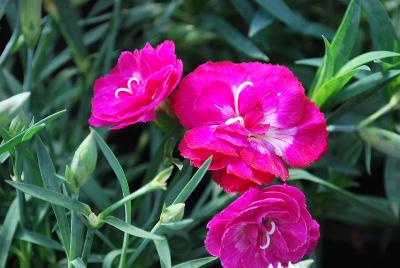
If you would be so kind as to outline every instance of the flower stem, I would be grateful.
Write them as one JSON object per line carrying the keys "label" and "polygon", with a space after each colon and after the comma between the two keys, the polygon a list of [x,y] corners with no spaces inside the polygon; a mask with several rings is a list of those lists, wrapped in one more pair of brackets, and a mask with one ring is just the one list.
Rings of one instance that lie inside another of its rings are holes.
{"label": "flower stem", "polygon": [[329,125],[327,128],[328,132],[355,132],[357,129],[358,128],[354,125]]}
{"label": "flower stem", "polygon": [[393,105],[392,103],[388,103],[382,107],[377,111],[369,116],[358,124],[358,127],[359,129],[364,127],[372,123],[380,117],[389,112],[393,109]]}
{"label": "flower stem", "polygon": [[32,83],[32,74],[33,56],[33,48],[28,48],[27,51],[27,56],[26,71],[24,81],[23,90],[24,92],[28,92],[31,91]]}
{"label": "flower stem", "polygon": [[[74,260],[77,256],[77,249],[78,229],[78,216],[76,212],[72,210],[71,211],[71,226],[70,245],[70,261]],[[74,200],[78,200],[78,194],[73,194],[72,197]]]}
{"label": "flower stem", "polygon": [[101,212],[98,217],[101,219],[105,219],[108,216],[114,211],[125,204],[125,203],[145,194],[149,192],[154,191],[159,189],[158,187],[154,187],[152,183],[150,182],[145,185],[134,192],[126,196],[108,207]]}

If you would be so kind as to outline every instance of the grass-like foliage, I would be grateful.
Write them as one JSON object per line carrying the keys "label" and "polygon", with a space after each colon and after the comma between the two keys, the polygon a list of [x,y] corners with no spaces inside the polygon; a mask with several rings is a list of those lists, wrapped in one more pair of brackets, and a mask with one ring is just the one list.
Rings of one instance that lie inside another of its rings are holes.
{"label": "grass-like foliage", "polygon": [[[176,149],[184,130],[168,110],[150,124],[139,124],[117,131],[89,128],[90,103],[95,79],[107,73],[115,63],[120,51],[141,48],[146,41],[155,44],[167,39],[175,41],[177,56],[183,60],[186,74],[205,61],[229,60],[234,62],[257,61],[286,65],[299,77],[311,98],[326,115],[329,134],[329,150],[321,160],[307,169],[291,169],[288,183],[298,186],[306,193],[309,210],[322,226],[322,241],[328,241],[324,234],[325,223],[332,221],[393,231],[399,225],[400,199],[400,48],[399,30],[400,6],[396,1],[362,0],[341,1],[247,0],[184,1],[102,0],[1,0],[0,5],[0,137],[0,267],[105,267],[195,267],[219,265],[204,249],[207,221],[237,197],[226,193],[212,181],[207,172],[212,156],[197,170],[180,157]],[[312,258],[317,265],[326,253],[319,246]],[[312,261],[305,261],[301,267],[308,267]]]}

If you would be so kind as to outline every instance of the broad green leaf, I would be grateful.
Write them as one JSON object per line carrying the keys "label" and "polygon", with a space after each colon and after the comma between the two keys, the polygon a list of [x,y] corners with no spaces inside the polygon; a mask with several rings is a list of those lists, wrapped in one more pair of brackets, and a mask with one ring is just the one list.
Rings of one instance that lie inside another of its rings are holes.
{"label": "broad green leaf", "polygon": [[312,100],[320,107],[325,103],[326,103],[328,99],[339,92],[353,76],[357,71],[358,70],[353,70],[346,73],[336,77],[334,77],[327,81],[320,87],[316,90],[312,96]]}
{"label": "broad green leaf", "polygon": [[334,36],[333,35],[333,31],[329,28],[323,25],[307,21],[295,13],[287,6],[283,0],[276,0],[272,1],[264,0],[256,0],[257,3],[263,8],[272,16],[281,21],[287,25],[294,30],[301,33],[311,36],[319,38],[323,35],[330,37]]}
{"label": "broad green leaf", "polygon": [[[100,135],[95,130],[91,128],[91,131],[94,133],[96,141],[100,149],[104,155],[106,159],[110,165],[117,178],[119,183],[124,197],[128,196],[130,193],[129,186],[124,172],[119,162],[114,154],[108,146]],[[121,250],[122,250],[121,255],[120,263],[122,267],[125,258],[128,247],[128,242],[129,238],[127,234],[128,233],[124,233],[123,244]],[[131,222],[132,215],[131,206],[131,202],[129,201],[124,204],[125,212],[125,222],[130,225]]]}
{"label": "broad green leaf", "polygon": [[57,192],[33,185],[21,182],[5,181],[9,184],[19,190],[25,193],[55,205],[63,207],[77,212],[87,216],[91,213],[90,207],[82,202],[72,199],[64,195]]}
{"label": "broad green leaf", "polygon": [[77,258],[73,260],[72,259],[71,264],[76,268],[86,268],[86,266],[82,259],[81,258]]}
{"label": "broad green leaf", "polygon": [[351,84],[346,87],[338,94],[334,98],[334,104],[344,103],[346,101],[357,96],[374,89],[383,84],[400,75],[400,70],[393,70],[386,72],[377,72],[362,78],[359,80]]}
{"label": "broad green leaf", "polygon": [[[66,111],[64,110],[59,112],[58,112],[47,117],[37,122],[27,129],[21,132],[17,135],[0,145],[0,154],[1,154],[7,151],[11,150],[20,143],[27,140],[27,138],[32,137],[30,136],[34,134],[39,130],[43,128],[41,127],[37,127],[46,124],[54,120],[60,116]],[[27,133],[31,133],[26,136],[24,135]],[[25,136],[25,140],[24,139]]]}
{"label": "broad green leaf", "polygon": [[19,0],[19,14],[22,33],[25,39],[27,45],[32,48],[36,45],[36,43],[39,38],[41,30],[41,20],[42,0]]}
{"label": "broad green leaf", "polygon": [[223,18],[215,16],[209,16],[207,20],[217,31],[222,37],[228,43],[237,50],[252,58],[266,61],[270,61],[266,54],[261,51],[252,41],[244,36],[226,21]]}
{"label": "broad green leaf", "polygon": [[359,130],[359,133],[362,139],[373,147],[377,150],[394,157],[400,159],[400,135],[390,131],[385,130],[380,128],[372,127],[367,127]]}
{"label": "broad green leaf", "polygon": [[181,191],[175,199],[172,204],[184,203],[195,189],[202,179],[206,173],[210,165],[212,160],[212,156],[210,156],[201,166],[196,172],[190,180]]}
{"label": "broad green leaf", "polygon": [[21,229],[15,234],[15,238],[21,240],[35,244],[43,247],[60,251],[64,250],[61,244],[60,244],[54,240],[42,234],[26,230],[27,229]]}
{"label": "broad green leaf", "polygon": [[393,211],[396,216],[399,217],[400,207],[400,160],[396,158],[388,157],[385,162],[384,181],[385,191]]}
{"label": "broad green leaf", "polygon": [[337,186],[310,173],[304,170],[298,169],[289,169],[290,175],[289,180],[305,180],[313,182],[323,186],[345,197],[350,201],[361,206],[366,210],[381,216],[385,219],[390,222],[395,222],[396,220],[394,216],[391,212],[384,209],[380,206],[377,206],[376,204],[369,202],[362,198]]}
{"label": "broad green leaf", "polygon": [[375,49],[400,52],[400,43],[398,35],[397,35],[390,18],[380,0],[363,0],[362,4],[368,19],[368,23],[371,30],[371,37],[374,44]]}
{"label": "broad green leaf", "polygon": [[[40,138],[36,139],[37,154],[40,172],[42,179],[44,185],[46,189],[56,192],[60,192],[59,182],[55,175],[55,169],[53,163],[47,150]],[[68,249],[70,248],[70,227],[64,208],[52,205],[53,210],[56,218],[58,227],[60,231],[62,243],[65,249]],[[67,256],[70,252],[67,250]]]}
{"label": "broad green leaf", "polygon": [[273,22],[274,18],[268,13],[262,9],[259,9],[256,13],[254,17],[252,19],[249,28],[248,36],[251,37],[252,37],[262,30],[269,26]]}
{"label": "broad green leaf", "polygon": [[373,52],[368,52],[360,55],[347,62],[338,72],[338,75],[343,74],[369,62],[374,61],[380,59],[391,57],[395,57],[400,56],[400,54],[398,53],[393,52],[389,51],[371,51]]}
{"label": "broad green leaf", "polygon": [[205,258],[201,258],[193,260],[178,264],[179,265],[174,265],[173,268],[198,268],[203,266],[217,259],[216,257],[203,257]]}
{"label": "broad green leaf", "polygon": [[18,226],[19,216],[18,200],[14,198],[14,200],[9,208],[2,226],[0,233],[0,268],[5,268],[7,259],[10,249],[11,244],[17,227]]}
{"label": "broad green leaf", "polygon": [[4,126],[5,125],[10,122],[20,109],[23,105],[29,98],[31,94],[29,93],[31,92],[25,92],[13,96],[0,102],[0,127]]}

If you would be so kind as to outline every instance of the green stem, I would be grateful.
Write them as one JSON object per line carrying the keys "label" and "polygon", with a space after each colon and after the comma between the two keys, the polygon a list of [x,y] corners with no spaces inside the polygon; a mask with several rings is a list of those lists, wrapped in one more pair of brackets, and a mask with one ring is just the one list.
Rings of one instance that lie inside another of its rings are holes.
{"label": "green stem", "polygon": [[32,85],[32,74],[33,56],[33,48],[28,48],[27,51],[27,58],[26,71],[24,79],[23,91],[26,92],[31,91]]}
{"label": "green stem", "polygon": [[94,237],[94,232],[95,230],[89,227],[87,230],[86,236],[84,244],[84,249],[83,247],[82,255],[81,257],[84,263],[86,264],[89,258],[92,246],[93,239]]}
{"label": "green stem", "polygon": [[[77,246],[78,234],[78,224],[79,224],[78,220],[78,216],[76,212],[72,210],[71,211],[71,226],[70,245],[70,261],[74,260],[77,256],[77,252],[78,244]],[[78,200],[79,197],[78,194],[73,194],[71,199]]]}
{"label": "green stem", "polygon": [[145,194],[152,191],[158,190],[159,188],[153,186],[152,183],[149,183],[132,193],[126,196],[108,207],[101,212],[98,217],[101,219],[104,219],[108,216],[114,211],[125,204],[125,203]]}
{"label": "green stem", "polygon": [[388,103],[382,107],[377,111],[369,116],[358,124],[358,128],[362,128],[372,123],[380,117],[389,112],[393,109],[393,105],[392,103]]}

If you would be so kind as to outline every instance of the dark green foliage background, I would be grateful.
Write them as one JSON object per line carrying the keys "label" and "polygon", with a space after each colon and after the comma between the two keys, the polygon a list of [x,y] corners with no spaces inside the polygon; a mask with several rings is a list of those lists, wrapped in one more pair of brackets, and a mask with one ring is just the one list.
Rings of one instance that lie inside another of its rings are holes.
{"label": "dark green foliage background", "polygon": [[[68,198],[72,196],[63,177],[76,149],[90,131],[87,123],[94,80],[111,69],[121,51],[141,48],[147,41],[154,45],[166,39],[174,40],[177,54],[183,61],[186,74],[205,61],[264,61],[288,66],[302,82],[309,95],[326,114],[330,135],[328,152],[321,160],[306,170],[291,170],[290,183],[299,187],[307,193],[309,209],[321,224],[321,239],[317,250],[310,258],[315,260],[314,267],[385,267],[394,259],[399,247],[400,169],[400,124],[399,117],[400,49],[400,2],[371,0],[336,1],[288,0],[176,0],[172,1],[120,0],[45,0],[41,1],[1,0],[0,5],[0,99],[4,100],[22,92],[30,92],[30,96],[18,113],[8,114],[0,102],[0,122],[2,142],[0,149],[0,267],[84,267],[84,262],[67,260],[60,238],[60,218],[56,219],[49,203],[16,191],[6,180],[21,181],[54,190]],[[194,260],[208,256],[203,246],[207,221],[234,199],[213,183],[209,175],[193,177],[192,186],[199,184],[192,194],[185,186],[194,171],[175,149],[183,132],[176,119],[161,113],[157,123],[135,125],[119,131],[98,130],[115,154],[124,171],[131,192],[139,189],[165,168],[183,161],[183,170],[175,168],[167,190],[148,193],[132,202],[131,224],[148,231],[157,223],[164,203],[170,205],[178,194],[190,195],[186,203],[184,220],[159,229],[158,233],[167,238],[173,265],[192,260],[191,265],[176,267],[197,267],[213,259]],[[99,148],[97,167],[81,190],[79,200],[88,204],[96,215],[122,197],[121,187],[114,173],[117,165],[102,155]],[[89,267],[117,267],[124,231],[108,224],[95,232]],[[144,239],[130,236],[127,246],[127,267],[158,267],[160,256],[164,267],[168,267],[169,252],[165,247],[157,253],[153,245],[141,248]],[[81,251],[88,219],[81,216],[78,222],[76,250]],[[50,182],[55,184],[54,188],[44,185],[43,168],[50,172]],[[65,109],[66,111],[40,124],[29,124]],[[56,206],[63,214],[68,225],[72,212]],[[114,215],[123,221],[125,212],[121,208]],[[354,57],[372,51],[380,52],[366,54],[352,62]],[[58,176],[51,170],[51,161]],[[210,265],[219,266],[215,260]],[[124,180],[121,171],[118,178]]]}

